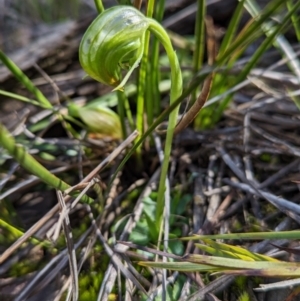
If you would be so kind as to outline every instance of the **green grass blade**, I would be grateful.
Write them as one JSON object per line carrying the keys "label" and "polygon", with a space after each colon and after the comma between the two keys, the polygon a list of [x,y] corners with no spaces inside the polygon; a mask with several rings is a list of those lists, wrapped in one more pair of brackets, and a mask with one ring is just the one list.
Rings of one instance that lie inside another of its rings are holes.
{"label": "green grass blade", "polygon": [[281,231],[279,232],[260,232],[238,233],[221,234],[207,235],[194,235],[190,237],[184,237],[180,239],[182,240],[188,240],[217,239],[228,239],[239,240],[243,239],[250,240],[276,239],[300,239],[300,231]]}
{"label": "green grass blade", "polygon": [[[291,18],[292,22],[298,42],[300,42],[300,28],[299,17],[299,13],[295,12],[292,16]],[[287,0],[286,4],[289,11],[292,9],[293,5],[293,0]]]}
{"label": "green grass blade", "polygon": [[[296,54],[291,46],[288,42],[283,35],[278,34],[274,40],[274,46],[278,48],[282,55],[288,59],[287,64],[294,73],[298,78],[300,83],[300,64]],[[259,14],[259,7],[255,0],[246,0],[245,6],[250,14],[254,17],[257,17]],[[287,17],[286,24],[290,22],[295,14],[299,8],[299,2],[294,5],[295,6],[290,7],[288,13],[284,19],[279,22],[282,23]],[[274,28],[270,23],[266,22],[261,25],[263,30],[267,36],[272,35]]]}
{"label": "green grass blade", "polygon": [[170,270],[184,272],[219,272],[229,274],[247,276],[279,277],[299,277],[300,273],[300,264],[292,262],[282,262],[250,261],[240,260],[201,255],[193,255],[185,255],[185,259],[191,261],[175,262],[138,262],[139,265],[147,267],[167,269]]}
{"label": "green grass blade", "polygon": [[[236,35],[239,23],[242,16],[244,12],[244,4],[245,0],[241,0],[238,4],[231,19],[225,35],[223,39],[220,47],[219,51],[218,56],[218,60],[232,44]],[[219,95],[227,90],[228,83],[228,78],[226,75],[222,75],[216,74],[213,79],[212,87],[211,91],[211,95]],[[198,121],[197,120],[198,125],[204,128],[211,126],[211,116],[213,113],[216,105],[203,109],[197,117]],[[228,59],[229,62],[227,66],[229,70],[243,51],[244,51],[244,47],[240,46],[231,54],[231,58]],[[253,33],[253,36],[249,35],[249,39],[244,41],[244,45],[248,45],[250,42],[250,40],[254,40],[256,38]],[[243,35],[243,30],[246,31],[248,27],[246,25],[239,35]]]}
{"label": "green grass blade", "polygon": [[220,271],[223,269],[216,267],[214,267],[210,265],[201,264],[197,264],[189,262],[144,262],[138,262],[138,264],[142,266],[156,268],[160,268],[177,271],[186,272],[197,272],[195,271],[202,272],[206,272],[208,271],[213,272]]}
{"label": "green grass blade", "polygon": [[39,89],[35,87],[35,86],[29,78],[23,73],[21,69],[0,50],[0,59],[3,63],[12,73],[20,83],[21,83],[26,87],[28,91],[30,91],[41,104],[42,105],[46,108],[50,109],[53,107],[52,105]]}
{"label": "green grass blade", "polygon": [[117,92],[118,102],[117,108],[118,114],[120,118],[121,127],[122,129],[122,137],[125,139],[127,137],[127,133],[125,121],[125,114],[126,110],[125,107],[126,97],[125,93],[124,93],[120,91],[115,91]]}
{"label": "green grass blade", "polygon": [[[275,0],[264,9],[256,18],[249,21],[240,32],[233,40],[233,34],[229,32],[221,46],[221,51],[218,55],[216,65],[228,68],[230,70],[236,61],[250,44],[260,36],[264,34],[263,30],[261,28],[264,22],[269,21],[270,17],[284,4],[279,0]],[[210,127],[217,122],[226,107],[231,100],[231,94],[223,100],[221,104],[216,104],[212,106],[211,105],[204,108],[200,113],[198,117],[198,123],[203,127]],[[238,83],[237,78],[233,78],[226,76],[226,72],[223,74],[218,74],[215,76],[211,91],[211,96],[222,94],[229,88]],[[238,22],[238,18],[239,10],[236,16],[235,24],[234,22],[230,24],[230,31],[233,31]],[[238,7],[241,11],[242,7]]]}
{"label": "green grass blade", "polygon": [[[53,188],[63,191],[71,187],[66,183],[52,174],[44,167],[30,155],[26,149],[22,146],[16,144],[14,139],[2,124],[0,122],[0,146],[7,150],[8,153],[25,169],[32,174],[40,178],[43,182],[47,184]],[[86,202],[92,202],[93,200],[86,196],[83,196],[82,200]]]}
{"label": "green grass blade", "polygon": [[[230,254],[234,257],[239,256],[243,256],[239,258],[242,259],[247,260],[246,257],[250,260],[261,261],[277,261],[277,260],[271,257],[252,252],[244,248],[238,246],[234,246],[222,243],[216,242],[212,240],[208,239],[203,239],[204,242],[210,246],[213,250],[219,251],[230,252],[225,254],[231,255]],[[198,247],[202,248],[202,245],[196,244],[194,244]],[[220,256],[213,253],[209,253],[212,255],[218,256]],[[246,258],[241,258],[244,257]]]}
{"label": "green grass blade", "polygon": [[[144,49],[142,58],[139,71],[139,74],[137,86],[137,106],[136,123],[136,127],[139,133],[143,133],[144,131],[144,119],[145,97],[145,88],[147,73],[148,58],[149,48],[150,32],[146,31],[143,44]],[[136,149],[139,157],[141,156],[141,151],[140,147]],[[147,105],[146,108],[148,108]]]}
{"label": "green grass blade", "polygon": [[[157,38],[153,36],[151,52],[150,57],[151,55],[150,68],[151,72],[149,72],[150,79],[147,83],[147,99],[151,99],[152,110],[153,112],[153,116],[149,114],[147,117],[148,121],[148,125],[152,125],[154,118],[160,113],[161,105],[161,101],[160,103],[161,97],[159,91],[160,72],[159,67],[159,42]],[[161,22],[164,14],[165,0],[160,0],[156,6],[156,10],[154,14],[154,18],[159,22]],[[149,100],[148,102],[149,106],[150,104]],[[147,112],[151,112],[150,110]]]}
{"label": "green grass blade", "polygon": [[[18,238],[25,234],[24,233],[24,232],[13,226],[2,219],[0,217],[0,226],[2,229],[6,229],[8,231],[16,238]],[[39,240],[35,238],[31,238],[30,241],[32,243],[35,245],[42,245],[46,247],[50,247],[51,245],[52,244],[48,241],[39,241]]]}
{"label": "green grass blade", "polygon": [[197,254],[189,254],[185,256],[184,255],[183,260],[195,263],[211,265],[222,268],[239,269],[256,269],[281,268],[288,267],[298,269],[300,272],[300,267],[299,263],[293,262],[287,262],[279,261],[275,262],[263,261],[251,261],[236,259],[219,257],[215,256],[209,256]]}
{"label": "green grass blade", "polygon": [[[245,67],[239,75],[236,80],[237,83],[243,81],[258,62],[262,56],[266,51],[274,42],[279,33],[283,31],[283,30],[290,20],[291,17],[294,13],[300,6],[300,2],[298,2],[288,13],[284,18],[281,23],[276,26],[276,28],[271,30],[271,32],[254,53]],[[214,123],[218,121],[231,100],[231,96],[228,96],[223,102],[219,104],[218,108],[214,111],[214,115],[212,117]],[[297,72],[298,66],[293,69]],[[300,72],[300,65],[299,70]],[[300,79],[300,73],[299,76]]]}
{"label": "green grass blade", "polygon": [[[194,73],[198,72],[201,68],[203,64],[203,61],[205,49],[205,26],[206,4],[206,0],[198,0],[197,3],[197,11],[195,29],[195,50],[193,56],[193,69]],[[201,122],[201,117],[198,113],[194,121],[194,125],[195,129],[199,129]],[[192,104],[196,103],[198,89],[195,89],[193,93],[192,94]]]}
{"label": "green grass blade", "polygon": [[4,91],[5,90],[0,90],[0,95],[6,96],[13,99],[19,100],[24,102],[29,103],[33,105],[38,106],[45,109],[48,109],[48,107],[42,104],[36,100],[30,99],[26,97],[10,92]]}
{"label": "green grass blade", "polygon": [[197,243],[197,244],[194,245],[201,250],[213,256],[223,257],[228,258],[245,260],[250,261],[254,261],[254,259],[245,255],[234,252],[227,250],[223,249],[222,246],[221,246],[217,248]]}
{"label": "green grass blade", "polygon": [[222,41],[219,51],[219,55],[222,55],[232,42],[236,34],[238,27],[240,21],[243,14],[244,6],[244,2],[247,0],[242,0],[241,2],[240,0],[236,8],[232,17],[231,17],[229,25],[226,31],[226,33]]}
{"label": "green grass blade", "polygon": [[[197,11],[196,19],[195,32],[195,49],[193,57],[193,69],[196,74],[203,64],[203,61],[205,49],[205,37],[204,33],[205,27],[206,3],[206,0],[198,0],[197,3],[198,6]],[[196,93],[194,96],[194,101],[196,98]]]}
{"label": "green grass blade", "polygon": [[281,0],[275,0],[277,1],[272,1],[272,3],[268,6],[266,8],[263,12],[261,12],[259,16],[254,19],[249,23],[248,24],[242,32],[232,43],[223,54],[218,57],[217,62],[218,65],[221,65],[231,58],[232,54],[233,53],[243,45],[248,44],[247,42],[253,35],[257,36],[257,32],[261,32],[261,27],[264,22],[268,21],[271,16],[284,4]]}
{"label": "green grass blade", "polygon": [[[150,41],[150,31],[146,31],[144,39],[143,47],[144,49],[139,71],[138,85],[137,90],[138,90],[137,95],[137,110],[136,123],[136,127],[139,133],[144,133],[144,107],[146,102],[147,115],[153,116],[153,107],[151,99],[145,99],[146,95],[145,93],[146,83],[146,78],[148,81],[149,73],[147,72],[148,66],[149,47]],[[153,0],[149,0],[148,3],[146,15],[148,18],[152,18],[155,1]],[[139,159],[140,164],[141,162],[141,152],[140,147],[136,149]]]}
{"label": "green grass blade", "polygon": [[149,127],[146,131],[139,139],[129,151],[123,160],[122,160],[113,176],[110,182],[110,186],[112,184],[116,176],[122,169],[131,156],[135,153],[137,147],[141,145],[154,130],[161,124],[178,105],[199,86],[199,84],[203,82],[205,75],[201,74],[198,74],[193,80],[186,90],[185,89],[181,95],[175,101],[171,103],[169,107],[163,111]]}

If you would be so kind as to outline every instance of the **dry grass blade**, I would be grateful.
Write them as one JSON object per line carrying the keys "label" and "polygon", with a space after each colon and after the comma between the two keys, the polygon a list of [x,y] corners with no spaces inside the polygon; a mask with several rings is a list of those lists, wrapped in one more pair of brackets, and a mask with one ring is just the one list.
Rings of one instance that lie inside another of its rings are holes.
{"label": "dry grass blade", "polygon": [[[153,175],[149,181],[147,185],[140,195],[135,206],[133,211],[134,213],[130,218],[126,224],[120,236],[121,240],[127,239],[129,235],[132,231],[136,225],[142,214],[143,208],[143,199],[149,196],[152,191],[151,186],[153,183],[157,182],[159,175],[160,170],[157,170]],[[107,269],[105,273],[104,279],[101,285],[98,295],[98,300],[108,300],[109,294],[112,290],[117,276],[117,271],[113,264],[110,264]],[[123,245],[127,243],[119,243],[119,242],[115,245],[114,250],[115,252],[122,253],[126,251],[129,248]]]}
{"label": "dry grass blade", "polygon": [[300,283],[300,279],[298,278],[299,279],[294,279],[277,282],[269,284],[260,284],[260,287],[258,288],[253,289],[258,292],[266,292],[272,290],[278,290],[284,288],[288,288],[290,289],[291,287],[298,286]]}
{"label": "dry grass blade", "polygon": [[63,222],[63,229],[66,242],[67,245],[69,262],[71,277],[72,281],[72,285],[69,290],[69,294],[68,295],[67,300],[70,300],[71,295],[73,301],[77,301],[78,300],[79,290],[78,280],[77,269],[77,262],[75,250],[74,246],[72,233],[69,216],[64,212],[68,211],[61,191],[57,191],[57,195],[58,201],[60,206],[61,214],[64,215]]}
{"label": "dry grass blade", "polygon": [[231,276],[223,275],[212,281],[207,285],[203,288],[201,289],[197,292],[192,295],[188,300],[189,301],[195,301],[204,299],[208,293],[217,293],[222,291],[223,290],[234,281],[235,277],[233,276]]}
{"label": "dry grass blade", "polygon": [[136,277],[131,273],[129,269],[125,267],[119,256],[110,248],[105,239],[102,235],[99,229],[96,232],[97,236],[100,240],[107,254],[110,258],[116,270],[120,270],[120,271],[126,279],[127,278],[132,281],[133,284],[140,290],[144,293],[147,294],[145,290]]}
{"label": "dry grass blade", "polygon": [[[21,237],[1,254],[0,259],[0,265],[10,256],[25,242],[32,236],[52,217],[57,213],[59,209],[59,205],[56,205],[41,219],[35,224]],[[85,183],[89,181],[94,178],[97,173],[105,167],[113,160],[126,148],[135,140],[138,135],[138,131],[135,131],[123,142],[104,160],[92,171],[80,182]],[[69,202],[72,198],[68,197],[64,201]]]}
{"label": "dry grass blade", "polygon": [[[44,287],[54,279],[59,274],[61,270],[67,263],[67,258],[66,256],[68,251],[69,250],[65,249],[52,259],[44,268],[39,271],[31,281],[27,284],[25,289],[15,298],[15,301],[21,301],[26,300],[27,296],[33,291],[38,283],[41,290]],[[92,225],[80,238],[75,245],[75,249],[79,248],[91,233],[92,231]]]}

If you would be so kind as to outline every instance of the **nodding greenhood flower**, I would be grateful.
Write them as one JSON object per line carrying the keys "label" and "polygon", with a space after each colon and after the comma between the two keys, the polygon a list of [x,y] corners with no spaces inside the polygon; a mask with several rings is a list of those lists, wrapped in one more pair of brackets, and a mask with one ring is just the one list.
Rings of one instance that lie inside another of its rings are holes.
{"label": "nodding greenhood flower", "polygon": [[[115,90],[121,90],[124,85],[133,71],[138,65],[142,57],[144,49],[144,43],[145,33],[149,26],[149,19],[136,9],[130,6],[118,6],[107,9],[94,20],[85,33],[81,42],[79,50],[79,57],[81,65],[87,74],[96,80],[105,84],[115,87]],[[127,74],[122,81],[120,71],[125,68],[130,68]]]}
{"label": "nodding greenhood flower", "polygon": [[[156,21],[150,18],[145,17],[141,12],[130,6],[117,6],[106,10],[99,15],[90,26],[84,35],[80,45],[79,54],[81,65],[88,75],[97,80],[105,84],[113,86],[117,89],[121,90],[133,71],[138,65],[144,52],[145,42],[145,35],[147,30],[154,34],[155,36],[163,46],[167,54],[171,70],[171,86],[170,101],[171,105],[182,94],[182,77],[178,59],[174,50],[170,39],[167,33],[161,25]],[[157,205],[157,215],[161,221],[163,214],[164,203],[165,181],[167,175],[172,143],[173,135],[177,120],[179,106],[176,106],[169,116],[168,131],[167,129],[163,164],[162,169],[159,186]],[[129,67],[129,71],[123,79],[120,74],[121,68]],[[136,143],[136,147],[142,142],[145,137],[143,137]]]}
{"label": "nodding greenhood flower", "polygon": [[78,105],[72,103],[68,107],[68,111],[69,115],[77,118],[81,119],[84,124],[86,125],[88,132],[94,136],[99,137],[110,137],[116,139],[122,139],[122,134],[121,125],[119,116],[113,111],[107,107],[100,104],[94,103],[82,107],[76,106]]}

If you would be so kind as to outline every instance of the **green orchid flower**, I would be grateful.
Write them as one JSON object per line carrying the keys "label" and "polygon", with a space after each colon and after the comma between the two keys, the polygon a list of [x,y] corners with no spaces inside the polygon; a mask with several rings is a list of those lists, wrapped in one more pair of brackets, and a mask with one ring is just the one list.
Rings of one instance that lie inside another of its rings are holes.
{"label": "green orchid flower", "polygon": [[[80,63],[87,74],[96,80],[107,85],[113,86],[117,89],[122,89],[132,72],[138,65],[142,57],[144,40],[145,33],[149,26],[149,20],[144,15],[134,8],[129,6],[117,6],[106,10],[95,19],[84,35],[80,45],[79,54]],[[121,81],[121,69],[129,69],[126,76]]]}
{"label": "green orchid flower", "polygon": [[[80,62],[83,68],[88,75],[100,82],[114,87],[114,90],[122,90],[129,77],[138,65],[141,59],[145,49],[145,33],[149,30],[159,41],[163,46],[167,54],[169,60],[171,71],[171,80],[170,105],[182,94],[182,76],[177,57],[168,34],[158,22],[145,16],[134,7],[120,5],[104,11],[94,20],[84,35],[80,45],[79,54]],[[166,140],[164,152],[164,157],[159,185],[157,204],[157,225],[159,229],[162,220],[164,203],[165,182],[167,175],[174,131],[177,121],[179,106],[176,106],[169,116],[168,128],[166,134]],[[135,149],[143,142],[143,137],[132,147]],[[129,70],[123,78],[120,71],[125,68]]]}

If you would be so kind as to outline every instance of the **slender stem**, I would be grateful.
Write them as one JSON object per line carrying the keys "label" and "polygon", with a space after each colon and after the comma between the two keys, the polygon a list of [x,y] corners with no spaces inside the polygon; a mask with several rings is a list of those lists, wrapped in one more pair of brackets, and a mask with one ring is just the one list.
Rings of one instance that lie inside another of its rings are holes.
{"label": "slender stem", "polygon": [[[147,49],[144,53],[145,57],[146,70],[144,98],[145,98],[147,117],[147,123],[150,124],[153,122],[153,115],[154,117],[153,110],[154,112],[153,99],[151,93],[152,86],[151,83],[151,76],[152,70],[150,66],[151,58],[151,53],[149,56],[149,50],[150,32],[147,32],[146,39],[147,43],[146,45]],[[155,0],[149,0],[148,3],[147,8],[146,15],[148,18],[152,18],[153,16],[154,9],[155,5]],[[150,61],[149,59],[150,56]]]}
{"label": "slender stem", "polygon": [[[138,81],[137,102],[137,130],[141,133],[145,132],[144,131],[144,113],[145,93],[145,89],[147,73],[148,60],[149,48],[150,36],[150,32],[146,30],[145,34],[143,46],[144,48],[143,55],[140,68]],[[147,17],[151,18],[153,14],[154,0],[149,0],[147,8]],[[141,148],[138,148],[137,151],[138,156],[140,163],[141,161]],[[148,109],[152,110],[152,106],[147,106]],[[149,103],[150,99],[146,99],[146,103]]]}
{"label": "slender stem", "polygon": [[[152,111],[152,115],[148,116],[147,113],[148,123],[149,125],[152,124],[154,116],[158,116],[160,109],[160,104],[159,81],[159,43],[158,39],[154,36],[152,43],[151,60],[150,65],[151,72],[149,72],[150,76],[150,79],[147,87],[149,98],[151,98]],[[160,0],[157,6],[155,18],[158,22],[161,22],[163,18],[165,4],[165,0]]]}
{"label": "slender stem", "polygon": [[[25,234],[23,232],[1,218],[0,219],[0,225],[2,229],[6,229],[16,238],[18,238]],[[42,245],[46,247],[51,247],[51,243],[48,241],[40,241],[37,239],[33,237],[32,237],[30,241],[34,244],[37,245]]]}
{"label": "slender stem", "polygon": [[127,134],[125,122],[125,109],[124,105],[125,101],[124,101],[127,96],[122,92],[118,90],[117,92],[118,102],[117,108],[119,117],[120,119],[122,130],[122,137],[125,139],[127,136]]}
{"label": "slender stem", "polygon": [[[120,163],[110,181],[110,186],[111,186],[117,175],[119,171],[121,171],[125,164],[131,157],[135,152],[138,146],[140,146],[146,139],[165,119],[165,118],[169,116],[172,111],[176,109],[187,96],[191,94],[193,90],[197,88],[199,84],[203,82],[205,75],[203,74],[197,74],[190,84],[174,102],[159,115],[140,138],[128,152],[125,157]],[[181,85],[182,87],[182,82]]]}
{"label": "slender stem", "polygon": [[130,106],[127,94],[124,99],[124,106],[125,110],[129,125],[131,132],[133,132],[135,128],[134,122]]}
{"label": "slender stem", "polygon": [[[198,72],[201,67],[203,63],[203,60],[205,48],[205,39],[204,34],[205,24],[204,19],[205,21],[206,7],[206,0],[198,0],[197,3],[197,12],[195,30],[195,49],[193,57],[193,67],[194,73]],[[196,99],[196,90],[193,94],[193,103]]]}
{"label": "slender stem", "polygon": [[26,87],[28,91],[30,91],[41,104],[46,108],[50,109],[53,107],[52,105],[39,89],[35,87],[35,86],[31,81],[22,71],[15,63],[11,60],[0,50],[0,59],[3,63],[9,69],[19,82],[20,82]]}
{"label": "slender stem", "polygon": [[2,95],[18,100],[26,102],[36,106],[38,106],[44,109],[49,109],[49,107],[41,103],[36,100],[30,99],[26,97],[22,96],[18,94],[13,93],[2,90],[0,90],[0,95]]}
{"label": "slender stem", "polygon": [[[141,62],[141,66],[139,71],[139,75],[137,89],[137,107],[136,126],[139,133],[143,133],[144,131],[144,104],[145,88],[147,65],[148,55],[149,41],[150,35],[149,31],[146,31],[144,38],[143,45],[144,49],[143,56]],[[141,150],[140,146],[137,150],[138,157],[142,156],[141,155]]]}
{"label": "slender stem", "polygon": [[103,5],[102,0],[94,0],[95,5],[98,12],[100,14],[105,10]]}
{"label": "slender stem", "polygon": [[[171,86],[170,105],[181,95],[182,91],[182,77],[181,72],[176,54],[173,49],[172,44],[168,35],[158,22],[151,20],[149,30],[152,31],[162,44],[166,51],[169,59],[171,70]],[[157,203],[156,217],[157,225],[158,229],[159,229],[162,219],[163,214],[164,202],[165,183],[168,171],[170,157],[172,146],[173,137],[174,131],[177,121],[179,106],[177,105],[171,113],[170,112],[166,138],[164,153],[164,157],[159,184]]]}
{"label": "slender stem", "polygon": [[[292,23],[294,27],[295,32],[298,42],[300,42],[300,32],[299,15],[296,13],[291,16]],[[289,11],[292,9],[293,5],[293,1],[291,0],[290,0],[286,2],[287,7]]]}
{"label": "slender stem", "polygon": [[230,45],[232,42],[236,34],[242,15],[243,17],[244,7],[244,2],[247,0],[243,0],[239,2],[236,8],[232,17],[231,17],[229,25],[227,29],[224,37],[220,46],[219,52],[218,56],[219,55],[223,54]]}

